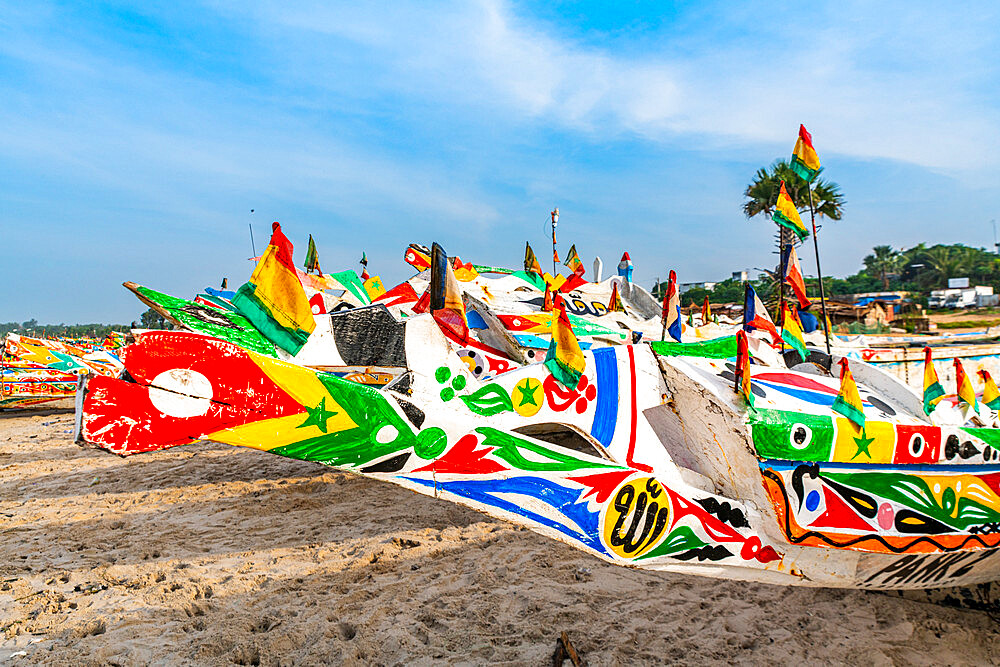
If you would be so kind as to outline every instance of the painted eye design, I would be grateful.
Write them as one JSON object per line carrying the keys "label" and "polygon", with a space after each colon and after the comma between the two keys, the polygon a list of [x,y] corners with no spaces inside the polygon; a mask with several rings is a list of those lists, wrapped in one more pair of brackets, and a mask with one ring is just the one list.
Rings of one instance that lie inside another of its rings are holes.
{"label": "painted eye design", "polygon": [[925,446],[925,439],[921,434],[916,433],[911,436],[909,446],[912,456],[916,458],[923,454]]}
{"label": "painted eye design", "polygon": [[809,446],[813,435],[811,428],[801,423],[797,423],[792,426],[790,437],[790,443],[792,447],[798,450],[802,450]]}
{"label": "painted eye design", "polygon": [[826,512],[826,506],[823,487],[822,483],[817,479],[806,477],[803,481],[803,492],[798,511],[795,517],[796,521],[805,526],[811,525],[817,519]]}

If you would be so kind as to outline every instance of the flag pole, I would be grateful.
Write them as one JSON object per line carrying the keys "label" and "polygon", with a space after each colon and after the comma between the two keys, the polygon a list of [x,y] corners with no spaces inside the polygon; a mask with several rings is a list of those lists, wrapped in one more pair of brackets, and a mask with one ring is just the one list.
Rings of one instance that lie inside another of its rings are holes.
{"label": "flag pole", "polygon": [[[785,234],[783,226],[778,226],[779,236],[779,258],[778,293],[778,308],[777,319],[780,325],[784,328],[784,318],[785,314],[784,305],[784,278],[785,274],[784,255],[785,250],[783,240]],[[782,337],[780,344],[782,355],[784,352],[784,338]]]}
{"label": "flag pole", "polygon": [[814,206],[811,185],[811,181],[806,181],[809,194],[809,203],[814,245],[819,283],[823,321],[823,326],[827,355],[831,354],[829,335],[829,322],[827,314],[823,276],[820,265],[820,258],[818,249],[818,245]]}
{"label": "flag pole", "polygon": [[[258,256],[256,254],[255,247],[252,230],[252,220],[248,224],[252,249],[252,256],[254,257]],[[254,212],[254,209],[250,209],[251,216]]]}
{"label": "flag pole", "polygon": [[555,233],[559,217],[559,210],[557,206],[551,213],[552,238],[553,258],[553,276],[554,278],[558,273],[556,258],[556,235]]}

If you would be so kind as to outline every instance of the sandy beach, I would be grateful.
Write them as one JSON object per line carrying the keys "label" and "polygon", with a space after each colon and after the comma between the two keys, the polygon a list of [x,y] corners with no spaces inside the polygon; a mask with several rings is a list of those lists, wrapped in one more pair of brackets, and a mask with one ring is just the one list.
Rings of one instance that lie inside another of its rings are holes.
{"label": "sandy beach", "polygon": [[987,664],[1000,662],[1000,637],[989,615],[860,591],[778,587],[636,571],[605,564],[569,547],[454,505],[316,465],[223,445],[199,444],[126,460],[71,443],[71,410],[5,413],[0,419],[0,660],[4,664],[264,664],[550,664],[557,636],[564,629],[589,665],[829,662],[833,664]]}

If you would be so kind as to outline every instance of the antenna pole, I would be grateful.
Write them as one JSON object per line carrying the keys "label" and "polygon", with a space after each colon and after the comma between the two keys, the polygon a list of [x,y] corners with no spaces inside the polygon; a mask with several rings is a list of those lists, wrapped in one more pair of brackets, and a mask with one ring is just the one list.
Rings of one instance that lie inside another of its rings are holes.
{"label": "antenna pole", "polygon": [[[248,224],[252,249],[252,257],[256,257],[257,255],[254,242],[252,228],[252,222],[248,222]],[[250,209],[251,216],[254,212],[254,209]]]}

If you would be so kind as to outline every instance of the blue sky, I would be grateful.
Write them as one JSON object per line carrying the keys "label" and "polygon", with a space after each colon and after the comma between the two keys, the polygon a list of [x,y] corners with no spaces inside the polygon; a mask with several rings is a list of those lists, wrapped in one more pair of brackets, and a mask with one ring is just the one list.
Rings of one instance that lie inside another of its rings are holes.
{"label": "blue sky", "polygon": [[[518,266],[528,239],[542,258],[546,252],[548,211],[559,205],[561,249],[574,242],[588,266],[596,253],[612,268],[625,249],[634,258],[636,280],[647,286],[674,267],[682,282],[720,279],[735,270],[770,264],[773,224],[742,218],[742,192],[755,169],[790,154],[800,121],[809,128],[829,179],[839,182],[848,201],[844,219],[820,231],[824,269],[831,275],[854,273],[873,244],[945,243],[992,244],[991,220],[1000,218],[1000,6],[984,2],[952,11],[930,3],[809,3],[775,9],[774,3],[550,2],[331,3],[254,2],[32,3],[0,1],[0,217],[5,271],[0,286],[0,321],[36,319],[42,322],[131,321],[144,309],[120,284],[127,279],[184,297],[227,278],[236,286],[250,275],[248,223],[253,222],[258,251],[266,242],[271,220],[281,221],[301,263],[309,233],[315,235],[324,270],[355,268],[362,249],[388,285],[410,277],[401,255],[408,242],[439,243],[467,261]],[[811,254],[801,253],[805,272],[815,272]]]}

